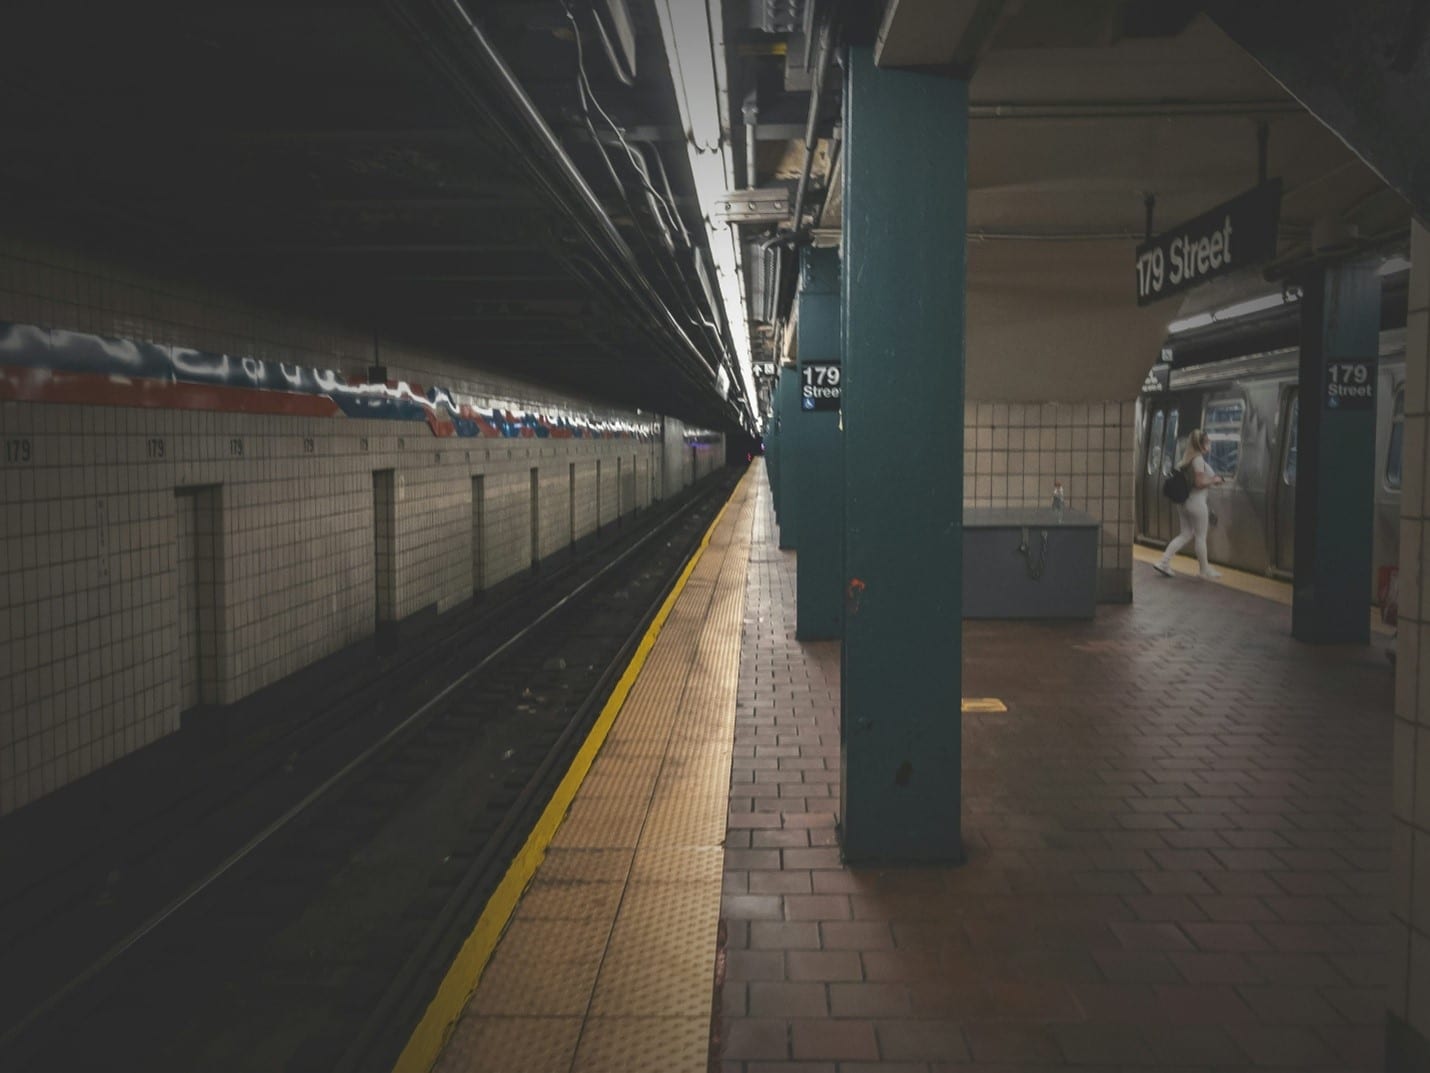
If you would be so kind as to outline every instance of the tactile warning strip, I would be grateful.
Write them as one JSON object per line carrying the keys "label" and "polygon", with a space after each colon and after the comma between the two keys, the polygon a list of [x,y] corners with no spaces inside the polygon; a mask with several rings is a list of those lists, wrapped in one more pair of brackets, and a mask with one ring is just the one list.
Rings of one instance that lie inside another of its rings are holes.
{"label": "tactile warning strip", "polygon": [[514,1017],[494,1018],[468,1017],[458,1026],[435,1068],[436,1073],[467,1073],[476,1069],[486,1073],[525,1073],[533,1069],[568,1069],[574,1056],[582,1025],[581,1018]]}
{"label": "tactile warning strip", "polygon": [[708,1066],[709,1016],[708,1010],[700,1016],[689,1018],[640,1018],[608,1017],[592,1018],[586,1022],[572,1069],[576,1073],[628,1073],[633,1070],[703,1070]]}
{"label": "tactile warning strip", "polygon": [[524,1073],[681,1073],[704,1073],[708,1065],[709,1024],[720,902],[742,618],[751,529],[752,484],[748,475],[737,489],[672,610],[561,826],[438,1062],[439,1073],[482,1073],[519,1068]]}

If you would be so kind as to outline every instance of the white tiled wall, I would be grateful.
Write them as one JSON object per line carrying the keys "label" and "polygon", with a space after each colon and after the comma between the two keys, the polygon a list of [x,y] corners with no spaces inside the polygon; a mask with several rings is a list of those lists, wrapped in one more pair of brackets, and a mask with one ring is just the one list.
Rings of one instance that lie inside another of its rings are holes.
{"label": "white tiled wall", "polygon": [[1098,592],[1102,602],[1124,602],[1131,599],[1131,569],[1135,519],[1133,497],[1134,402],[1043,404],[970,402],[965,405],[964,496],[965,506],[992,507],[1049,506],[1055,479],[1063,482],[1066,506],[1089,513],[1101,522]]}
{"label": "white tiled wall", "polygon": [[373,471],[373,530],[375,589],[375,614],[378,623],[397,621],[398,558],[396,548],[397,523],[396,516],[396,475],[394,470],[382,469]]}
{"label": "white tiled wall", "polygon": [[1399,602],[1393,766],[1390,1012],[1419,1037],[1421,1047],[1430,1049],[1430,572],[1425,546],[1430,533],[1430,334],[1430,229],[1412,224],[1412,267],[1408,298],[1403,479],[1402,483]]}
{"label": "white tiled wall", "polygon": [[175,490],[176,554],[177,643],[180,671],[180,710],[187,710],[216,697],[221,687],[223,677],[217,642],[223,609],[223,579],[221,489],[213,486]]}
{"label": "white tiled wall", "polygon": [[[662,441],[438,439],[421,423],[0,402],[0,441],[26,443],[26,460],[0,460],[0,813],[8,812],[178,728],[182,709],[181,618],[180,561],[180,509],[199,507],[183,490],[206,488],[194,525],[212,524],[216,573],[196,562],[189,582],[207,584],[213,595],[199,608],[201,702],[228,704],[374,631],[378,610],[373,472],[393,470],[392,613],[397,619],[433,605],[447,610],[473,594],[472,477],[485,481],[485,580],[488,587],[531,567],[530,469],[541,472],[541,555],[561,550],[571,542],[570,463],[577,463],[576,537],[595,529],[595,460],[603,462],[602,514],[615,519],[615,460],[660,466]],[[184,284],[145,278],[68,253],[0,239],[0,318],[334,368],[361,379],[371,359],[371,336],[260,309]],[[382,357],[391,377],[503,400],[512,408],[595,408],[530,384],[481,373],[442,356],[384,343]],[[667,477],[666,493],[677,491],[695,477],[689,466]],[[604,408],[596,416],[632,421],[638,416]]]}
{"label": "white tiled wall", "polygon": [[667,495],[702,478],[725,464],[724,442],[690,444],[687,440],[694,430],[676,419],[666,418],[664,424],[664,445],[663,460],[656,463],[663,466],[663,486],[660,475],[656,480],[656,489],[664,487]]}

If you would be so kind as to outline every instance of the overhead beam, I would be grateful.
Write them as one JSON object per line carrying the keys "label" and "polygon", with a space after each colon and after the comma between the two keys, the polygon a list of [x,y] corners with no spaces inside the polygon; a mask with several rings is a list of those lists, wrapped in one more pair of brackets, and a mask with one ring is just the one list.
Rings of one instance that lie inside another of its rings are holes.
{"label": "overhead beam", "polygon": [[478,193],[437,197],[414,197],[406,196],[357,198],[323,197],[304,204],[324,208],[347,209],[458,209],[540,205],[540,201],[529,188],[514,185],[508,186],[490,186]]}
{"label": "overhead beam", "polygon": [[1245,116],[1298,114],[1306,110],[1296,100],[1285,97],[1253,100],[1117,101],[976,101],[969,104],[970,119],[1047,120]]}
{"label": "overhead beam", "polygon": [[357,256],[373,254],[402,254],[495,253],[500,254],[545,253],[529,243],[397,243],[375,244],[353,243],[262,243],[254,245],[206,247],[200,252],[243,255],[260,255],[275,254],[301,256],[312,255]]}
{"label": "overhead beam", "polygon": [[1006,0],[890,0],[879,29],[874,52],[876,65],[886,68],[933,68],[968,77],[991,43],[994,33],[1004,14]]}
{"label": "overhead beam", "polygon": [[[189,196],[165,196],[123,197],[123,203],[134,211],[157,212],[161,215],[182,214],[202,209],[231,215],[236,212],[261,214],[266,218],[297,215],[308,217],[314,210],[351,211],[413,211],[490,212],[535,208],[543,203],[528,189],[513,188],[484,194],[433,198],[399,196],[389,197],[331,197],[309,198],[291,191],[283,203],[256,204],[251,197],[241,197],[238,189],[200,194],[190,190]],[[96,201],[67,195],[63,197],[44,199],[48,207],[59,210],[91,209]],[[246,192],[251,196],[256,189],[250,185]]]}
{"label": "overhead beam", "polygon": [[[183,141],[186,147],[226,144],[256,145],[282,143],[388,145],[395,144],[486,144],[487,139],[473,127],[417,127],[395,126],[379,128],[295,127],[226,128],[220,124],[209,123],[185,132]],[[22,116],[18,122],[6,124],[9,137],[29,143],[54,143],[68,145],[105,145],[117,142],[146,144],[144,128],[92,122],[27,126],[34,119]],[[172,123],[149,126],[148,141],[168,143],[171,137]]]}

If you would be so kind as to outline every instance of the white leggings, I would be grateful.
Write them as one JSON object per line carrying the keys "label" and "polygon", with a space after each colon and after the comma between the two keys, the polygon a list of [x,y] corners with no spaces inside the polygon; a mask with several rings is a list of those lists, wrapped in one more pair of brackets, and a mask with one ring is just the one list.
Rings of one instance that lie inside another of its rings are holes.
{"label": "white leggings", "polygon": [[1167,546],[1161,560],[1162,566],[1168,566],[1175,555],[1189,542],[1195,539],[1195,550],[1201,571],[1205,572],[1210,569],[1207,556],[1207,536],[1209,520],[1208,507],[1206,496],[1193,494],[1179,508],[1181,531]]}

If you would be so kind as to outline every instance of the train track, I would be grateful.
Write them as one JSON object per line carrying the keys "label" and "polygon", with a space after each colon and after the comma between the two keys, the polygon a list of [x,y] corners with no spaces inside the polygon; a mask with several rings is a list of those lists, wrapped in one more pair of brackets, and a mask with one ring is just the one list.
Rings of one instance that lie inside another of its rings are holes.
{"label": "train track", "polygon": [[[531,594],[463,621],[417,655],[389,663],[374,688],[347,687],[283,734],[271,735],[213,786],[193,787],[147,818],[121,851],[103,856],[109,882],[72,857],[2,908],[11,925],[0,955],[12,980],[28,981],[0,1014],[0,1069],[389,1069],[442,974],[559,779],[657,607],[734,482],[728,475],[712,482],[682,509],[617,542],[601,565],[577,564],[533,602]],[[121,883],[125,913],[105,914],[104,904],[121,898],[112,877],[127,873],[144,877]],[[15,906],[53,905],[17,930]]]}

